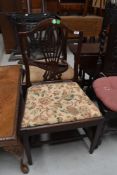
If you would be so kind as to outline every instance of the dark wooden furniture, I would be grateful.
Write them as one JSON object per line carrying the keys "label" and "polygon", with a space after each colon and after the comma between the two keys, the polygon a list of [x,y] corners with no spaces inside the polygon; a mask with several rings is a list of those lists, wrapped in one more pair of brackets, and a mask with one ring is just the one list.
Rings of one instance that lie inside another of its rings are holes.
{"label": "dark wooden furniture", "polygon": [[[34,13],[40,13],[41,11],[41,0],[33,0],[32,2],[31,9],[28,9],[27,1],[25,0],[9,0],[6,4],[6,1],[2,0],[0,2],[0,27],[3,37],[4,44],[5,48],[5,52],[8,54],[10,53],[16,48],[17,44],[16,31],[14,26],[12,20],[10,20],[10,18],[8,14],[11,13],[23,13],[23,14],[31,12]],[[49,8],[49,7],[51,8],[47,11],[54,12],[56,11],[54,6],[53,6],[55,4],[54,1],[51,3],[51,0],[48,2],[47,3],[47,7]],[[49,3],[50,3],[50,5],[48,4]],[[53,11],[54,9],[55,11]],[[53,3],[53,5],[52,4]]]}
{"label": "dark wooden furniture", "polygon": [[[100,35],[102,29],[103,19],[102,17],[96,16],[92,15],[94,16],[83,16],[78,17],[76,16],[72,16],[68,17],[68,16],[61,17],[61,19],[67,26],[73,30],[77,30],[78,29],[81,31],[83,31],[83,35],[84,39],[83,40],[81,52],[79,62],[78,61],[79,67],[79,75],[82,81],[82,84],[85,85],[89,82],[93,75],[96,67],[97,60],[99,53]],[[71,50],[75,57],[77,57],[77,51],[76,53],[77,45],[75,44],[71,44],[70,46],[70,50]],[[89,76],[90,75],[88,80],[87,82],[85,78],[86,73],[85,75],[86,72]],[[93,27],[90,27],[91,26]]]}
{"label": "dark wooden furniture", "polygon": [[[16,47],[17,43],[16,35],[16,31],[15,31],[14,27],[8,17],[8,13],[13,13],[17,12],[24,13],[39,13],[42,11],[43,11],[41,3],[41,0],[31,0],[33,1],[28,0],[31,4],[32,5],[28,5],[27,2],[27,0],[10,0],[6,3],[6,1],[2,0],[0,2],[0,28],[3,35],[3,39],[5,48],[5,52],[7,53],[11,53]],[[44,0],[45,2],[45,7],[44,11],[47,12],[47,11],[53,13],[58,13],[60,9],[59,6],[60,8],[59,0]],[[83,5],[79,5],[79,3],[76,3],[72,5],[72,3],[70,3],[69,8],[66,10],[69,11],[74,10],[75,7],[75,10],[79,10],[81,12],[83,11],[84,14],[86,14],[86,11]],[[65,6],[67,7],[66,4]]]}
{"label": "dark wooden furniture", "polygon": [[[116,107],[117,101],[117,95],[116,97],[117,88],[116,83],[117,85],[117,68],[116,70],[117,64],[117,55],[116,51],[117,43],[117,22],[116,24],[117,18],[117,9],[116,5],[109,3],[107,7],[105,17],[106,15],[105,21],[103,24],[104,29],[107,29],[108,27],[108,30],[104,30],[103,33],[104,37],[101,44],[99,57],[98,58],[96,72],[95,79],[91,87],[93,87],[93,91],[92,92],[94,91],[93,96],[95,96],[101,111],[104,116],[104,121],[103,131],[101,136],[106,133],[104,132],[112,131],[117,131],[117,116],[116,118],[117,112],[117,105]],[[107,36],[107,45],[105,54],[103,54],[104,47],[105,36]]]}
{"label": "dark wooden furniture", "polygon": [[19,133],[18,131],[20,126],[19,113],[20,93],[21,74],[21,70],[19,66],[2,66],[4,67],[0,67],[0,147],[1,147],[5,150],[15,155],[20,159],[21,163],[21,169],[24,173],[28,172],[28,168],[27,166],[23,164],[23,157],[24,149],[22,144],[20,141]]}
{"label": "dark wooden furniture", "polygon": [[49,11],[47,12],[57,13],[58,11],[58,0],[32,0],[31,3],[31,9],[32,13],[46,12]]}
{"label": "dark wooden furniture", "polygon": [[[96,74],[99,74],[99,70],[101,72],[105,70],[106,74],[109,70],[110,71],[110,75],[112,75],[112,68],[113,70],[113,75],[115,71],[115,75],[116,73],[116,69],[111,67],[113,67],[113,63],[115,65],[116,63],[114,59],[113,48],[114,44],[115,36],[111,34],[110,36],[109,32],[113,33],[109,30],[110,26],[113,22],[117,20],[116,13],[117,12],[116,5],[111,3],[110,1],[107,1],[106,5],[105,12],[102,24],[101,32],[99,36],[98,52],[97,54],[92,52],[92,54],[83,55],[83,58],[81,54],[80,65],[80,67],[82,71],[81,74],[82,75],[81,78],[84,82],[84,86],[86,81],[84,74],[85,75],[86,72],[89,76],[90,80],[88,86],[90,86],[93,80],[99,75]],[[112,45],[111,43],[113,43],[113,47]],[[116,32],[115,33],[116,35]]]}
{"label": "dark wooden furniture", "polygon": [[[20,39],[20,43],[22,54],[23,59],[26,71],[26,82],[27,92],[25,108],[24,114],[22,122],[21,132],[27,155],[29,164],[32,164],[32,160],[30,148],[30,141],[29,143],[30,136],[36,135],[44,133],[50,133],[63,131],[72,129],[88,127],[95,126],[96,128],[91,141],[90,152],[91,154],[96,147],[98,140],[98,136],[100,135],[100,131],[103,119],[99,110],[90,100],[84,93],[77,83],[77,78],[75,75],[71,82],[67,80],[62,80],[62,76],[67,69],[68,69],[68,65],[66,61],[66,44],[68,40],[69,32],[77,36],[77,40],[75,40],[79,43],[77,46],[77,51],[80,55],[82,36],[79,31],[73,31],[68,29],[60,20],[52,19],[46,19],[36,26],[32,31],[28,32],[23,32],[19,34]],[[44,70],[44,74],[42,76],[42,80],[39,84],[35,85],[31,82],[30,77],[30,69],[29,65],[33,65],[39,69],[40,68]],[[30,45],[31,41],[37,42],[35,43],[40,46],[41,58],[36,60],[31,55],[31,49]],[[77,69],[77,62],[78,58],[75,57],[74,72],[74,76]]]}
{"label": "dark wooden furniture", "polygon": [[15,0],[17,1],[9,0],[6,4],[6,1],[2,0],[0,2],[0,25],[1,31],[3,35],[3,39],[6,53],[11,53],[13,49],[14,49],[16,45],[16,41],[15,32],[12,25],[7,16],[7,14],[13,12],[17,12],[21,11],[21,7],[20,0]]}
{"label": "dark wooden furniture", "polygon": [[[116,70],[117,64],[117,55],[116,51],[117,43],[117,30],[116,17],[115,20],[111,23],[109,32],[108,37],[107,50],[105,55],[103,59],[100,56],[100,60],[98,63],[98,73],[97,71],[98,76],[102,76],[100,77],[102,78],[96,79],[93,83],[93,89],[95,93],[98,100],[99,105],[100,109],[104,115],[105,119],[105,125],[104,129],[106,128],[107,130],[107,127],[109,131],[110,129],[114,130],[117,130],[117,116],[116,118],[117,112],[117,105],[116,107],[117,102],[117,98],[116,93],[117,89],[116,85],[117,81],[117,68]],[[102,72],[101,75],[100,74],[100,72]]]}
{"label": "dark wooden furniture", "polygon": [[28,11],[36,13],[43,12],[47,12],[47,11],[55,13],[61,13],[66,12],[71,13],[75,12],[81,14],[86,15],[88,11],[88,0],[28,0],[30,8],[30,10]]}
{"label": "dark wooden furniture", "polygon": [[[98,38],[101,31],[103,19],[102,17],[92,15],[82,16],[70,15],[72,16],[61,16],[61,21],[71,29],[74,30],[78,30],[78,29],[83,32],[83,36],[89,39],[93,37]],[[90,27],[91,26],[93,27]]]}
{"label": "dark wooden furniture", "polygon": [[88,7],[89,3],[88,0],[59,0],[58,6],[59,10],[60,15],[61,14],[65,13],[69,14],[76,13],[82,15],[87,15],[88,11]]}
{"label": "dark wooden furniture", "polygon": [[[43,35],[45,30],[44,26],[42,29],[41,27],[41,23],[42,25],[44,21],[45,23],[45,27],[48,25],[48,20],[50,24],[50,26],[55,23],[59,28],[59,26],[61,22],[60,19],[52,18],[48,18],[48,19],[41,21],[40,23],[40,31],[39,31],[35,29],[31,31],[25,32],[19,32],[20,40],[21,50],[23,57],[24,58],[26,58],[30,60],[30,73],[28,76],[28,62],[24,59],[23,60],[25,65],[27,65],[26,68],[26,75],[27,73],[26,80],[26,81],[30,86],[29,77],[32,83],[45,80],[52,79],[61,80],[59,79],[66,80],[73,80],[77,82],[78,82],[78,66],[77,62],[79,58],[78,55],[76,60],[75,56],[74,59],[74,70],[67,62],[67,38],[69,34],[67,33],[73,34],[72,38],[70,36],[69,41],[71,43],[73,38],[74,39],[76,39],[76,43],[78,43],[77,48],[77,55],[80,53],[81,46],[82,40],[82,33],[79,33],[79,31],[75,31],[76,34],[73,33],[73,30],[68,30],[62,23],[62,25],[65,31],[62,31],[62,27],[60,27],[60,33],[58,28],[54,30],[57,32],[57,41],[51,28],[49,32],[50,32],[50,37],[47,32],[46,36],[45,34],[45,38],[43,38]],[[50,43],[51,39],[54,43]],[[47,53],[52,50],[52,53]],[[39,67],[38,70],[35,66]],[[45,21],[47,20],[47,25]],[[54,38],[51,37],[54,36]]]}

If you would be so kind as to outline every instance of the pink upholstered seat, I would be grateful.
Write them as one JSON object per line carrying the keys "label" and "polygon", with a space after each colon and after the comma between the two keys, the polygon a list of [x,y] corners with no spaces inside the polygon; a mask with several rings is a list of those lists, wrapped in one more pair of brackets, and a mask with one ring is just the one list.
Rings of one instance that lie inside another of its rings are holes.
{"label": "pink upholstered seat", "polygon": [[113,111],[116,111],[117,113],[117,76],[111,76],[109,77],[103,77],[98,79],[94,81],[93,86],[95,92],[97,97],[102,101],[104,105]]}

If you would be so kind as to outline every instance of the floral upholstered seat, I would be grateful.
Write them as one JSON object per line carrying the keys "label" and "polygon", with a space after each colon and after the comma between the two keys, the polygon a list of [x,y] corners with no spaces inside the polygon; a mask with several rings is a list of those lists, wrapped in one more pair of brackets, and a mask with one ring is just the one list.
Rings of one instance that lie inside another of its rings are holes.
{"label": "floral upholstered seat", "polygon": [[25,109],[24,115],[22,123],[22,127],[28,127],[42,125],[52,124],[59,123],[76,121],[91,118],[100,117],[101,115],[100,111],[99,110],[91,100],[87,97],[83,91],[78,85],[77,83],[73,82],[64,82],[60,83],[56,83],[46,84],[36,85],[29,88],[28,91]]}

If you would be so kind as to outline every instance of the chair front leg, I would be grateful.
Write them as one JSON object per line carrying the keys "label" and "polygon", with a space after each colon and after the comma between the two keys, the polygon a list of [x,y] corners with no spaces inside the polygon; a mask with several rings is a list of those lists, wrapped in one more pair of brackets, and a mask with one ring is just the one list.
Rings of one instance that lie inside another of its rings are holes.
{"label": "chair front leg", "polygon": [[31,149],[30,150],[29,136],[27,134],[23,134],[22,137],[23,138],[23,142],[25,150],[26,156],[27,156],[28,164],[30,165],[34,164],[32,162]]}
{"label": "chair front leg", "polygon": [[96,130],[94,135],[94,139],[93,137],[90,147],[89,153],[92,154],[94,150],[98,145],[100,138],[102,135],[102,133],[101,135],[104,125],[104,120],[103,119],[99,122],[98,123],[96,127]]}

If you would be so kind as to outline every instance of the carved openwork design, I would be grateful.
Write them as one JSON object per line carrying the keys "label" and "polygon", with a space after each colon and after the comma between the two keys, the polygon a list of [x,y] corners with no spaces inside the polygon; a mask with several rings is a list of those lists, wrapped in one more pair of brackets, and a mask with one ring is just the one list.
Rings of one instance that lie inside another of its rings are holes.
{"label": "carved openwork design", "polygon": [[[61,78],[61,73],[62,73],[67,70],[68,66],[66,62],[64,61],[66,60],[65,55],[63,52],[63,48],[65,48],[66,42],[65,38],[65,34],[62,28],[52,24],[53,25],[49,25],[49,27],[40,29],[30,33],[29,34],[26,39],[27,39],[28,48],[27,52],[23,52],[25,53],[25,57],[27,57],[29,61],[30,61],[32,65],[38,66],[43,69],[45,70],[45,72],[43,76],[45,81],[46,80],[59,79]],[[42,56],[41,58],[37,58],[37,55]],[[28,56],[30,55],[31,57]]]}
{"label": "carved openwork design", "polygon": [[66,50],[65,44],[66,46],[65,32],[61,26],[58,27],[57,25],[52,25],[48,27],[47,30],[42,32],[45,35],[40,38],[40,42],[41,50],[44,56],[46,64],[41,66],[43,67],[42,68],[46,70],[45,74],[44,75],[44,79],[60,79],[61,77],[61,73],[62,73],[67,70],[68,66],[67,62],[65,61],[66,59],[66,52],[65,48]]}
{"label": "carved openwork design", "polygon": [[39,59],[35,60],[34,63],[35,64],[39,65],[39,67],[45,70],[44,79],[45,80],[51,80],[60,79],[61,77],[61,73],[62,73],[67,70],[68,66],[68,64],[64,61],[66,60],[63,48],[67,48],[64,46],[66,45],[65,32],[61,26],[58,27],[57,25],[51,25],[45,29],[45,27],[43,28],[39,31],[37,31],[30,35],[30,38],[28,38],[30,45],[30,50],[34,52],[34,50],[42,56],[43,61],[39,62]]}
{"label": "carved openwork design", "polygon": [[[60,20],[52,19],[47,19],[43,21],[33,29],[31,31],[27,32],[21,32],[19,36],[20,36],[21,50],[23,56],[23,60],[27,71],[29,74],[29,69],[28,64],[39,67],[40,68],[44,70],[45,70],[45,72],[43,76],[43,80],[47,81],[50,80],[60,80],[61,78],[62,73],[66,71],[68,69],[67,56],[67,50],[66,52],[67,46],[67,41],[69,33],[72,33],[73,36],[73,31],[70,30],[62,24],[61,24]],[[80,32],[77,32],[77,36],[79,37]],[[29,78],[30,80],[30,76],[26,76]],[[80,44],[77,46],[80,47]]]}

